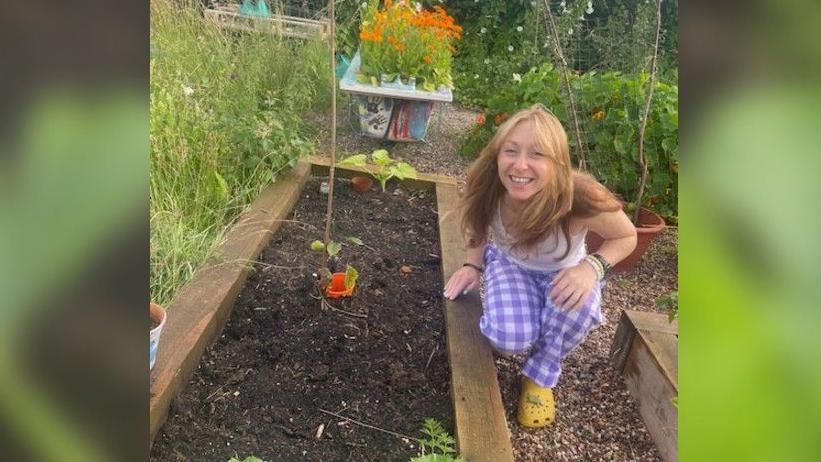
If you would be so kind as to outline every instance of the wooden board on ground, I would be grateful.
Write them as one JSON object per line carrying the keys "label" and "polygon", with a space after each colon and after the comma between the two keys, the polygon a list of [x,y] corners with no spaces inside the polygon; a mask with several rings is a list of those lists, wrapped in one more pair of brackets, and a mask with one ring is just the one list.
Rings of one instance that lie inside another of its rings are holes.
{"label": "wooden board on ground", "polygon": [[324,39],[330,29],[328,21],[316,20],[291,16],[273,14],[269,17],[251,17],[240,14],[240,4],[218,5],[204,10],[204,19],[223,28],[242,31],[260,32],[306,39],[319,36]]}
{"label": "wooden board on ground", "polygon": [[620,319],[611,352],[611,361],[616,371],[623,375],[626,385],[638,404],[639,412],[647,428],[659,451],[666,462],[674,462],[678,460],[677,442],[677,410],[672,399],[678,396],[677,377],[677,322],[669,323],[666,315],[628,310],[624,310]]}
{"label": "wooden board on ground", "polygon": [[[469,462],[500,462],[513,461],[513,453],[491,348],[487,340],[479,331],[478,322],[482,310],[479,295],[474,292],[453,301],[445,300],[444,306],[448,353],[451,371],[451,397],[453,402],[456,426],[456,439],[460,454]],[[444,281],[461,266],[465,259],[464,246],[455,209],[458,199],[457,186],[438,183],[436,187],[440,225],[440,242],[442,249],[442,265]]]}
{"label": "wooden board on ground", "polygon": [[266,189],[242,215],[226,236],[225,243],[219,248],[215,257],[208,261],[180,291],[168,309],[168,315],[159,346],[155,367],[150,376],[150,445],[167,416],[169,406],[193,374],[205,349],[215,340],[230,315],[236,297],[246,281],[249,269],[282,221],[290,212],[298,199],[310,172],[310,165],[301,162],[289,175],[283,177]]}

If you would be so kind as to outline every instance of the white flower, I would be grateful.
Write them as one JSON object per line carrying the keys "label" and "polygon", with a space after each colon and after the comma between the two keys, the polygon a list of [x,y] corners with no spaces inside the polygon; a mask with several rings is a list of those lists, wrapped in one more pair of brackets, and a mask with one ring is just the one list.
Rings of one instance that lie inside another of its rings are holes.
{"label": "white flower", "polygon": [[367,4],[366,2],[362,2],[360,5],[361,8],[363,9],[367,8]]}
{"label": "white flower", "polygon": [[593,6],[589,6],[585,11],[588,15],[592,14],[594,11],[595,10],[591,7]]}
{"label": "white flower", "polygon": [[564,9],[566,7],[566,3],[565,0],[562,0],[560,3],[560,7]]}
{"label": "white flower", "polygon": [[422,4],[418,2],[416,2],[415,5],[416,12],[419,13],[422,11]]}
{"label": "white flower", "polygon": [[514,47],[511,45],[510,44],[507,48],[509,52],[513,52],[514,51]]}
{"label": "white flower", "polygon": [[592,9],[593,8],[592,3],[592,1],[588,1],[587,3],[587,7],[588,9]]}
{"label": "white flower", "polygon": [[522,79],[520,74],[517,73],[513,73],[513,81],[518,82],[516,83],[521,83]]}
{"label": "white flower", "polygon": [[487,31],[488,30],[484,27],[483,26],[480,30],[481,35],[482,34],[485,34]]}
{"label": "white flower", "polygon": [[194,93],[194,89],[192,87],[185,85],[183,87],[183,91],[185,95],[186,96],[190,96]]}
{"label": "white flower", "polygon": [[521,26],[519,26],[515,29],[519,32],[522,32],[523,31],[523,27]]}
{"label": "white flower", "polygon": [[572,35],[573,33],[573,28],[571,27],[568,31],[568,35]]}
{"label": "white flower", "polygon": [[490,60],[489,58],[485,58],[484,60],[484,64],[490,64]]}
{"label": "white flower", "polygon": [[474,79],[478,79],[479,77],[478,73],[477,75],[476,73],[474,76]]}
{"label": "white flower", "polygon": [[530,2],[531,6],[535,8],[537,6],[537,2],[536,1],[532,1]]}

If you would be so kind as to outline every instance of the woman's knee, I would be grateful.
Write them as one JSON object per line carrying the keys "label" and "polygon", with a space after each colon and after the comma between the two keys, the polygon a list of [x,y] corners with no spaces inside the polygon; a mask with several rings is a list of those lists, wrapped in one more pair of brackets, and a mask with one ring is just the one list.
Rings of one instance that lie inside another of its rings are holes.
{"label": "woman's knee", "polygon": [[480,330],[489,341],[491,345],[497,352],[507,355],[523,353],[529,349],[537,339],[537,331],[529,326],[520,325],[510,326],[506,329],[502,326],[494,325],[483,317],[480,323]]}

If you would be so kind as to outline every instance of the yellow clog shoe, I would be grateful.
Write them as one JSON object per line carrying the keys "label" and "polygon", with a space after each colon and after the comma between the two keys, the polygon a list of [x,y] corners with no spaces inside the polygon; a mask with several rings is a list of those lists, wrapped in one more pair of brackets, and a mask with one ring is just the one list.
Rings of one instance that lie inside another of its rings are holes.
{"label": "yellow clog shoe", "polygon": [[518,413],[517,418],[520,425],[530,428],[537,428],[544,427],[551,424],[555,419],[555,402],[552,389],[541,387],[537,384],[527,377],[523,377],[522,388],[519,399]]}

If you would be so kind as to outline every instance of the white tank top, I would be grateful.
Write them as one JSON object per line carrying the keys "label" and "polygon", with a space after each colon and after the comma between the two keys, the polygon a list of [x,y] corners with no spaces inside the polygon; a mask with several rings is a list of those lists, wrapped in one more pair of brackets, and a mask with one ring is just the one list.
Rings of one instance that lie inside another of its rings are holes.
{"label": "white tank top", "polygon": [[499,208],[497,207],[491,222],[492,239],[496,247],[500,250],[513,262],[526,269],[544,272],[551,272],[560,270],[564,268],[576,265],[584,259],[587,254],[585,239],[587,228],[583,228],[580,233],[570,236],[570,250],[564,259],[559,259],[564,253],[567,246],[566,241],[558,227],[545,240],[541,242],[529,254],[524,251],[513,251],[512,246],[512,240],[508,235],[501,219]]}

